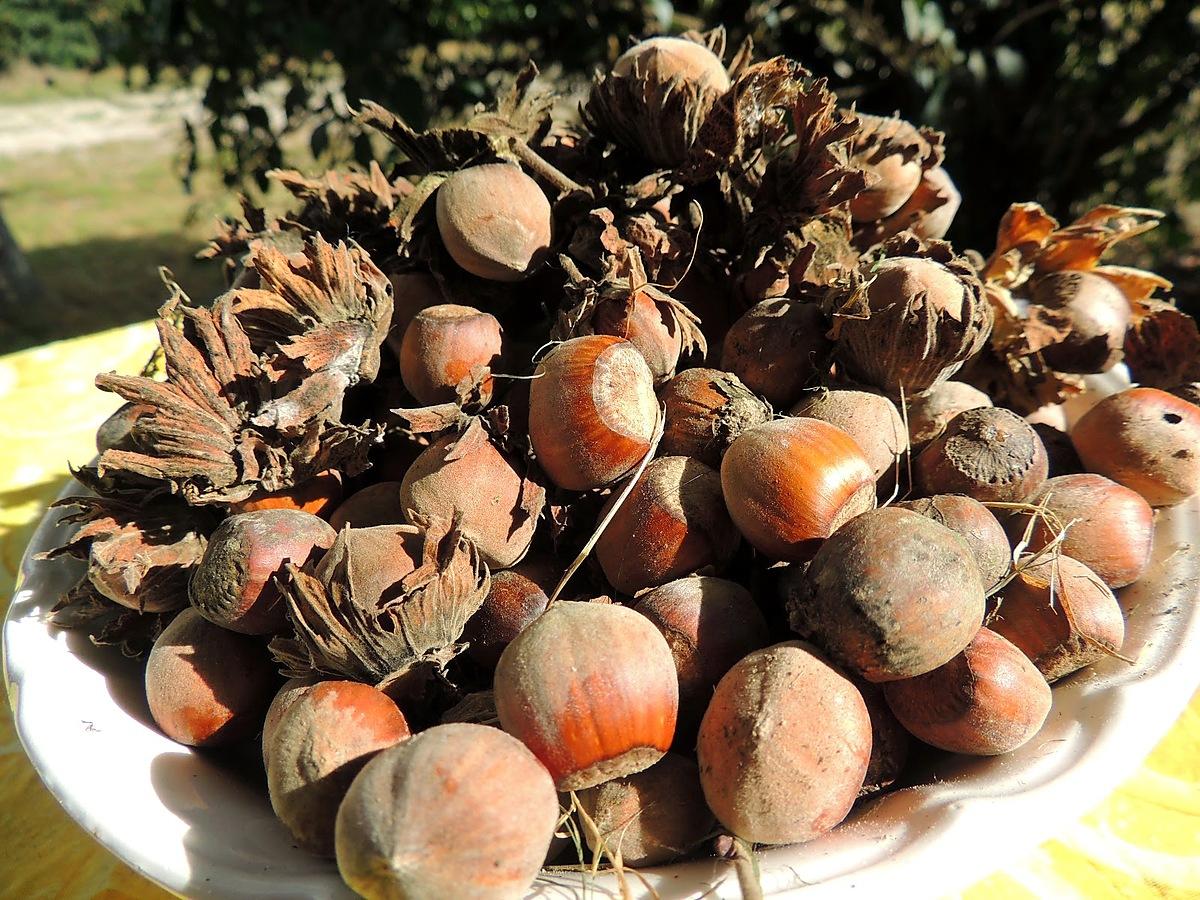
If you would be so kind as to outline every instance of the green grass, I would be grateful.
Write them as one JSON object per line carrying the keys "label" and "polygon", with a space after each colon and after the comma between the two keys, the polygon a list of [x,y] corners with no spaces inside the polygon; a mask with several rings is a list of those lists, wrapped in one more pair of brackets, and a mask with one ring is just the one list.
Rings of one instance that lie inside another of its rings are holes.
{"label": "green grass", "polygon": [[235,198],[224,190],[215,176],[201,173],[194,195],[186,195],[175,171],[175,149],[169,140],[164,143],[112,143],[61,153],[0,159],[0,209],[46,293],[35,308],[19,309],[6,328],[0,327],[0,352],[149,318],[166,295],[156,268],[168,266],[196,300],[207,300],[222,288],[219,264],[196,262],[194,254],[204,243],[218,214],[236,212]]}
{"label": "green grass", "polygon": [[[140,90],[148,88],[148,76],[144,70],[137,68],[128,71],[122,68],[113,66],[95,72],[79,69],[66,69],[37,65],[24,61],[18,61],[0,70],[0,104],[25,103],[82,98],[113,97],[129,90]],[[182,83],[174,73],[168,73],[159,82],[165,87],[176,87]]]}

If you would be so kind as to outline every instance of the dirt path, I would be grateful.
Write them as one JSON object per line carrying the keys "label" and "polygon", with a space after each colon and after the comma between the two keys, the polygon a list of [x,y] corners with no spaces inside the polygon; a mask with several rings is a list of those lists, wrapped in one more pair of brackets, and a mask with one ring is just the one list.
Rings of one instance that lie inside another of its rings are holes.
{"label": "dirt path", "polygon": [[176,89],[122,94],[109,98],[89,98],[0,105],[0,158],[33,154],[46,154],[113,141],[153,140],[180,135],[182,118],[197,120],[201,117],[200,92],[195,89]]}

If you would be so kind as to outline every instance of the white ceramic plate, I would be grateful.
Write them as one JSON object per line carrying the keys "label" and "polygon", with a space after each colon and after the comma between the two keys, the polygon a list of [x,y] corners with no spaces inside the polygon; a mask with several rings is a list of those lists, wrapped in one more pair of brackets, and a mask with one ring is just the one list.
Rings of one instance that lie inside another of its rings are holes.
{"label": "white ceramic plate", "polygon": [[[903,887],[927,897],[962,888],[1079,818],[1138,765],[1180,714],[1200,679],[1200,497],[1159,514],[1152,566],[1143,580],[1120,595],[1129,617],[1125,650],[1137,663],[1108,659],[1056,686],[1051,715],[1037,738],[1012,754],[994,759],[942,758],[929,770],[928,784],[892,793],[861,808],[834,832],[810,844],[769,850],[761,855],[762,884],[769,894],[803,888],[803,897],[881,896]],[[154,729],[143,697],[140,666],[91,645],[84,636],[48,628],[43,615],[80,572],[71,565],[33,561],[32,554],[59,544],[66,535],[53,514],[44,519],[31,541],[4,628],[4,674],[20,739],[44,782],[72,817],[126,863],[173,892],[187,896],[234,898],[348,898],[333,865],[297,850],[272,815],[263,785],[235,774],[216,757],[177,746]],[[738,886],[727,863],[710,860],[651,869],[627,880],[635,895],[651,887],[663,898],[738,897]],[[530,896],[565,899],[582,893],[579,876],[554,875],[539,880]],[[612,875],[589,879],[588,896],[620,896]]]}

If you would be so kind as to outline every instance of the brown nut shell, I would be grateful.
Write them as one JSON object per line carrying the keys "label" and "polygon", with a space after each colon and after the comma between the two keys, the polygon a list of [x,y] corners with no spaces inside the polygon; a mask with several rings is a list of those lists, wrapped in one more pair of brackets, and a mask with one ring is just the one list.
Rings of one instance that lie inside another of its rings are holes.
{"label": "brown nut shell", "polygon": [[698,89],[725,92],[730,86],[729,76],[719,57],[705,46],[696,42],[676,37],[659,36],[638,42],[623,53],[613,65],[613,76],[628,77],[643,72],[648,73],[654,82],[663,87],[673,84],[686,83],[695,85]]}
{"label": "brown nut shell", "polygon": [[611,336],[591,335],[567,340],[548,354],[539,364],[530,385],[529,438],[542,469],[555,484],[567,490],[582,491],[610,484],[633,470],[648,451],[660,414],[651,374],[643,357],[631,343]]}
{"label": "brown nut shell", "polygon": [[948,423],[960,413],[968,410],[993,406],[992,402],[988,395],[974,387],[963,382],[948,380],[935,385],[925,392],[907,399],[907,414],[910,440],[914,450],[918,450],[941,435],[945,430]]}
{"label": "brown nut shell", "polygon": [[273,581],[275,576],[282,573],[285,561],[301,565],[313,555],[331,546],[337,534],[326,522],[310,513],[285,509],[267,509],[232,515],[225,519],[210,538],[203,558],[192,574],[189,586],[189,600],[199,613],[217,625],[246,634],[268,634],[283,630],[288,624],[285,605]]}
{"label": "brown nut shell", "polygon": [[706,801],[721,823],[734,834],[754,843],[781,844],[808,841],[829,831],[846,817],[862,786],[871,751],[871,724],[866,706],[857,688],[810,645],[791,641],[756,651],[739,662],[721,679],[701,723],[697,747],[701,781]]}
{"label": "brown nut shell", "polygon": [[[456,386],[477,367],[493,368],[499,363],[503,347],[502,327],[494,316],[471,307],[453,304],[440,304],[420,311],[412,320],[404,334],[399,355],[401,376],[405,386],[421,405],[431,405],[453,401],[456,397]],[[485,404],[491,399],[494,380],[488,375],[481,387],[481,399]]]}
{"label": "brown nut shell", "polygon": [[366,898],[455,898],[459,900],[520,900],[532,884],[548,852],[559,815],[558,797],[547,771],[521,743],[498,729],[476,724],[456,723],[436,726],[378,754],[357,774],[337,814],[335,838],[338,869],[347,886]]}
{"label": "brown nut shell", "polygon": [[869,681],[882,682],[914,677],[945,664],[968,644],[981,625],[984,612],[984,589],[976,558],[965,540],[948,528],[908,510],[891,507],[865,512],[843,525],[821,546],[804,574],[796,580],[782,583],[793,629],[827,651],[834,660]]}
{"label": "brown nut shell", "polygon": [[1109,478],[1138,492],[1154,507],[1175,505],[1200,490],[1200,408],[1179,397],[1155,388],[1136,387],[1103,399],[1080,418],[1070,432],[1071,440],[1088,470]]}
{"label": "brown nut shell", "polygon": [[1016,578],[1005,587],[988,626],[1020,648],[1032,661],[1048,682],[1052,682],[1101,659],[1110,652],[1119,652],[1124,639],[1124,618],[1120,605],[1111,591],[1086,565],[1067,556],[1048,557],[1031,565],[1025,559]]}
{"label": "brown nut shell", "polygon": [[650,767],[671,747],[678,707],[678,681],[670,648],[654,625],[633,610],[614,604],[559,601],[520,633],[505,649],[496,668],[494,687],[497,711],[504,730],[521,739],[549,770],[559,791],[581,789]]}
{"label": "brown nut shell", "polygon": [[698,368],[683,371],[667,382],[660,391],[660,399],[665,409],[665,424],[659,451],[663,456],[689,456],[718,469],[721,459],[729,445],[745,428],[763,423],[773,418],[770,406],[747,389],[736,375],[714,369]]}
{"label": "brown nut shell", "polygon": [[552,218],[550,204],[538,184],[517,166],[504,163],[494,163],[470,167],[453,173],[439,188],[436,195],[436,221],[443,243],[453,260],[467,272],[492,281],[513,282],[524,280],[542,262],[549,250]]}
{"label": "brown nut shell", "polygon": [[671,650],[679,680],[679,711],[677,733],[679,737],[693,737],[716,684],[734,664],[751,652],[766,646],[769,641],[768,625],[746,588],[732,581],[708,576],[696,576],[672,581],[644,594],[633,608],[646,617],[663,633]]}
{"label": "brown nut shell", "polygon": [[557,568],[550,560],[527,560],[512,569],[492,573],[489,593],[483,604],[467,623],[462,636],[469,644],[468,653],[475,661],[488,668],[494,670],[505,647],[526,627],[545,611],[549,602],[548,591],[552,591],[558,577]]}
{"label": "brown nut shell", "polygon": [[917,738],[942,750],[975,755],[996,755],[1009,752],[1029,741],[1041,728],[1052,706],[1049,686],[1021,651],[1005,638],[983,627],[968,646],[950,661],[929,673],[906,680],[890,682],[883,686],[884,696],[899,721]]}
{"label": "brown nut shell", "polygon": [[156,725],[172,740],[190,746],[209,747],[232,744],[257,733],[279,682],[264,644],[257,639],[221,628],[203,618],[196,610],[187,607],[176,616],[155,641],[146,666],[145,682],[148,704]]}
{"label": "brown nut shell", "polygon": [[963,494],[980,501],[1020,502],[1024,500],[1041,486],[1048,474],[1048,458],[1044,445],[1031,425],[1011,410],[989,407],[965,411],[951,420],[943,434],[928,445],[917,457],[914,464],[914,479],[924,494]]}
{"label": "brown nut shell", "polygon": [[405,717],[389,697],[372,686],[351,681],[323,681],[297,696],[273,730],[267,753],[267,786],[273,810],[302,848],[319,856],[334,857],[334,829],[338,808],[354,777],[373,755],[411,736]]}
{"label": "brown nut shell", "polygon": [[640,772],[618,778],[580,792],[578,796],[579,803],[595,823],[598,834],[589,829],[583,829],[589,849],[597,853],[603,848],[612,854],[619,853],[623,864],[635,867],[658,865],[682,856],[697,846],[712,830],[716,820],[707,806],[701,789],[697,764],[691,758],[669,752],[656,764]]}
{"label": "brown nut shell", "polygon": [[963,495],[936,495],[931,497],[895,503],[896,508],[911,510],[948,528],[964,538],[973,553],[978,564],[985,588],[989,589],[998,583],[1010,570],[1012,555],[1008,537],[1003,526],[989,509],[977,501]]}
{"label": "brown nut shell", "polygon": [[822,542],[845,521],[875,505],[875,480],[872,468],[855,441],[837,427],[813,418],[782,418],[746,429],[731,445],[721,464],[721,480],[727,508],[735,525],[756,549],[771,559],[799,561],[810,559]]}
{"label": "brown nut shell", "polygon": [[851,436],[860,447],[878,479],[893,469],[899,457],[907,447],[907,432],[902,418],[894,403],[881,394],[858,390],[832,389],[807,393],[791,410],[790,415],[818,419],[836,426]]}
{"label": "brown nut shell", "polygon": [[726,334],[721,355],[721,368],[734,374],[752,391],[763,396],[777,408],[790,406],[798,400],[804,388],[828,370],[832,345],[826,336],[828,325],[818,305],[778,298],[765,300],[752,307],[733,323]]}
{"label": "brown nut shell", "polygon": [[[1117,589],[1137,581],[1149,565],[1154,535],[1154,512],[1140,494],[1099,475],[1084,473],[1050,478],[1029,499],[1028,503],[1045,506],[1068,531],[1060,547],[1062,553],[1085,564],[1110,588]],[[1027,547],[1031,553],[1041,550],[1055,538],[1054,530],[1039,516]],[[1007,529],[1014,540],[1024,537],[1031,514],[1015,511],[1008,518]]]}
{"label": "brown nut shell", "polygon": [[[631,595],[707,568],[717,573],[725,568],[740,544],[740,535],[730,519],[723,499],[720,474],[695,459],[669,455],[650,462],[595,544],[595,555],[609,583],[621,593]],[[599,515],[603,521],[619,495],[615,493]]]}
{"label": "brown nut shell", "polygon": [[400,493],[401,481],[382,481],[364,487],[347,497],[330,515],[329,522],[334,531],[339,531],[347,525],[357,528],[370,527],[380,525],[401,524],[406,520],[400,502]]}

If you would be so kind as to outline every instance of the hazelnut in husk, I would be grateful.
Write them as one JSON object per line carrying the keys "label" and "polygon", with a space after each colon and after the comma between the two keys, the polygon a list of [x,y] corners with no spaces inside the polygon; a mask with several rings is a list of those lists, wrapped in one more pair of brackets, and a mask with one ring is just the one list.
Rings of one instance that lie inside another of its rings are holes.
{"label": "hazelnut in husk", "polygon": [[728,445],[746,428],[772,419],[771,407],[746,388],[737,375],[713,369],[697,368],[683,371],[667,382],[660,391],[660,398],[665,408],[665,425],[659,449],[662,455],[689,456],[717,469]]}
{"label": "hazelnut in husk", "polygon": [[724,43],[723,31],[716,31],[707,36],[655,37],[634,45],[618,59],[611,73],[597,76],[581,114],[588,129],[657,166],[677,166],[685,161],[713,104],[730,88],[730,79],[720,59]]}
{"label": "hazelnut in husk", "polygon": [[479,426],[461,435],[445,435],[437,439],[418,457],[406,474],[399,492],[399,505],[411,516],[449,520],[457,515],[464,535],[476,545],[489,567],[507,568],[519,561],[528,550],[544,506],[544,488],[529,479],[520,460],[504,450]]}
{"label": "hazelnut in husk", "polygon": [[912,235],[901,235],[884,244],[885,257],[874,262],[864,261],[859,270],[841,281],[826,297],[826,307],[833,318],[836,355],[850,378],[878,388],[890,397],[913,396],[954,375],[964,363],[984,347],[993,325],[993,313],[973,268],[966,259],[956,256],[948,244],[936,241],[923,244]]}
{"label": "hazelnut in husk", "polygon": [[1125,336],[1132,319],[1130,303],[1114,284],[1102,276],[1083,271],[1063,271],[1046,274],[1033,281],[1029,299],[1031,304],[1056,315],[1065,334],[1062,339],[1042,349],[1042,357],[1054,370],[1072,373],[1096,373],[1106,371],[1122,359]]}

